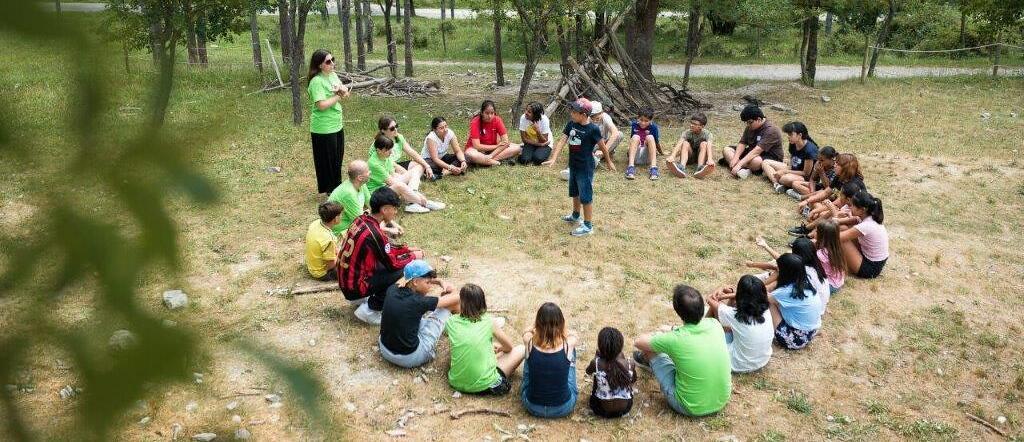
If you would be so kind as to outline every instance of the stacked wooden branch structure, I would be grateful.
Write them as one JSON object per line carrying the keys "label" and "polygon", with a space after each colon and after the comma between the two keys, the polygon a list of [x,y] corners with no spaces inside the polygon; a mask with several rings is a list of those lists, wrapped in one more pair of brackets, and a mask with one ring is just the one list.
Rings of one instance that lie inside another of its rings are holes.
{"label": "stacked wooden branch structure", "polygon": [[421,81],[410,78],[404,78],[374,77],[370,75],[373,71],[389,66],[386,64],[368,71],[360,73],[337,72],[339,79],[348,87],[353,90],[362,90],[360,93],[377,96],[406,97],[424,97],[433,96],[441,91],[439,81]]}
{"label": "stacked wooden branch structure", "polygon": [[[583,60],[577,60],[568,56],[567,65],[562,67],[563,77],[545,110],[549,115],[567,103],[581,97],[599,101],[618,124],[625,124],[643,108],[651,108],[659,118],[685,119],[697,109],[711,107],[693,98],[686,90],[678,89],[669,84],[656,81],[639,70],[629,53],[615,35],[624,18],[632,10],[632,3],[610,22],[603,36],[594,43]],[[606,60],[606,52],[619,63],[616,70]]]}

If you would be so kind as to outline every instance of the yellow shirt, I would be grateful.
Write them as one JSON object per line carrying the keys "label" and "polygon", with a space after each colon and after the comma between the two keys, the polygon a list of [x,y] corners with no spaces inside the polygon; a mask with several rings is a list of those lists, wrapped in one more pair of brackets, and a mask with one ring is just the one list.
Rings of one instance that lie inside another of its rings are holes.
{"label": "yellow shirt", "polygon": [[326,263],[337,258],[337,239],[333,232],[318,219],[310,224],[307,230],[305,251],[307,268],[311,276],[315,278],[322,278],[328,271]]}

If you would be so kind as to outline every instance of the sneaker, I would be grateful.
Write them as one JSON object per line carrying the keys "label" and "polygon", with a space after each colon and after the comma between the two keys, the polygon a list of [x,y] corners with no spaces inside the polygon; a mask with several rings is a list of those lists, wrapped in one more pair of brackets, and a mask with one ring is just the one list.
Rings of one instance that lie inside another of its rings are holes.
{"label": "sneaker", "polygon": [[808,235],[811,231],[804,225],[799,226],[795,227],[788,230],[787,233],[793,236],[799,237]]}
{"label": "sneaker", "polygon": [[440,202],[429,200],[428,200],[425,207],[431,211],[435,211],[442,210],[446,208],[445,204]]}
{"label": "sneaker", "polygon": [[565,169],[561,171],[560,171],[559,175],[562,180],[567,181],[569,180],[570,172],[568,168]]}
{"label": "sneaker", "polygon": [[810,212],[811,212],[811,208],[809,207],[804,207],[801,212],[801,214],[803,217],[804,218],[809,218]]}
{"label": "sneaker", "polygon": [[593,227],[589,227],[582,223],[570,233],[572,236],[579,237],[590,235],[593,233]]}
{"label": "sneaker", "polygon": [[642,351],[637,350],[633,351],[633,359],[637,366],[644,368],[651,371],[650,362],[644,355]]}
{"label": "sneaker", "polygon": [[406,213],[426,213],[430,212],[430,209],[421,205],[417,203],[409,203],[405,208]]}
{"label": "sneaker", "polygon": [[369,308],[367,303],[363,303],[356,309],[354,313],[357,318],[364,322],[368,324],[375,325],[380,325],[382,315],[380,311],[374,311]]}
{"label": "sneaker", "polygon": [[649,171],[651,180],[658,180],[660,177],[658,167],[654,166],[656,167],[650,167]]}
{"label": "sneaker", "polygon": [[582,218],[578,216],[574,216],[571,214],[567,214],[569,215],[564,215],[561,219],[566,222],[571,224],[582,223]]}
{"label": "sneaker", "polygon": [[635,166],[627,166],[625,173],[626,180],[627,179],[631,180],[635,179],[635,174],[636,170]]}
{"label": "sneaker", "polygon": [[787,195],[792,198],[798,201],[802,200],[802,195],[794,189],[788,189],[786,192]]}
{"label": "sneaker", "polygon": [[715,169],[715,164],[706,164],[698,169],[694,174],[694,177],[701,179],[711,174]]}
{"label": "sneaker", "polygon": [[685,166],[678,162],[669,162],[669,172],[673,175],[678,178],[685,178],[689,176],[686,171]]}
{"label": "sneaker", "polygon": [[775,192],[780,194],[785,192],[786,188],[782,185],[777,183],[773,186]]}
{"label": "sneaker", "polygon": [[737,178],[742,180],[746,179],[751,175],[751,171],[749,169],[743,168],[744,169],[740,169],[737,173]]}

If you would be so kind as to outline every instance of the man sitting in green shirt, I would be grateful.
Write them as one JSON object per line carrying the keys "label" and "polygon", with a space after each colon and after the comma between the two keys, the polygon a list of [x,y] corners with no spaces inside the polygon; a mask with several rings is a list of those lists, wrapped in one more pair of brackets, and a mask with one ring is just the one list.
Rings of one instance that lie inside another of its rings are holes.
{"label": "man sitting in green shirt", "polygon": [[668,332],[656,335],[646,334],[638,338],[635,344],[639,351],[634,352],[634,358],[639,365],[652,370],[671,409],[679,413],[690,416],[703,416],[719,412],[728,402],[731,392],[731,368],[729,355],[722,326],[714,319],[704,317],[704,300],[696,289],[683,285],[676,285],[673,296],[673,308],[685,324]]}
{"label": "man sitting in green shirt", "polygon": [[370,176],[368,164],[362,160],[355,160],[349,163],[347,170],[348,180],[339,185],[330,195],[327,200],[337,203],[343,208],[339,223],[332,228],[335,235],[342,237],[355,218],[362,214],[368,207],[371,193],[368,189],[366,184]]}

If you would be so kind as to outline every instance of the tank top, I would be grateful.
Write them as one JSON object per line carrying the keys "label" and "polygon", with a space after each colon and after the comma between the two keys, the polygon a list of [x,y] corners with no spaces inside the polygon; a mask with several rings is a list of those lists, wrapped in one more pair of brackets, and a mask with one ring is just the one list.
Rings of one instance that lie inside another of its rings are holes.
{"label": "tank top", "polygon": [[565,345],[560,351],[553,353],[545,353],[532,346],[526,362],[529,368],[529,389],[526,393],[527,400],[532,404],[542,406],[561,406],[570,400],[570,392],[568,386],[568,379],[569,371],[572,367],[568,357],[567,349]]}
{"label": "tank top", "polygon": [[448,152],[450,143],[454,139],[454,135],[450,129],[446,133],[445,139],[442,142],[434,130],[430,131],[424,141],[421,151],[421,157],[429,161],[430,157],[428,146],[428,141],[433,141],[437,146],[437,153],[438,157],[443,157]]}

